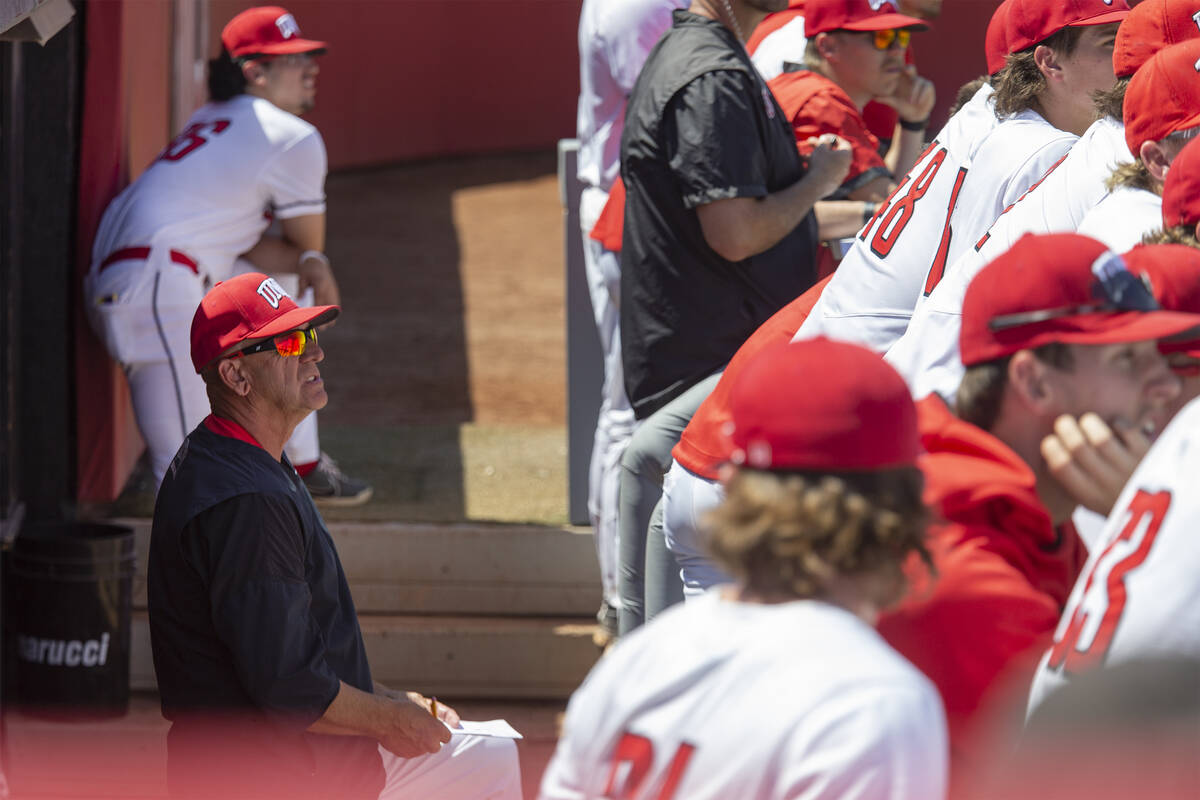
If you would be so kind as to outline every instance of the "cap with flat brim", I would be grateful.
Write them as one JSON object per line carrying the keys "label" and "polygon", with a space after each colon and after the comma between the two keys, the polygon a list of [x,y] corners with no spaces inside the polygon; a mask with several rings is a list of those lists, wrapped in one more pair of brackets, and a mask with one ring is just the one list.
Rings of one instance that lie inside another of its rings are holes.
{"label": "cap with flat brim", "polygon": [[991,342],[984,346],[972,348],[969,358],[963,358],[964,366],[992,361],[1025,349],[1033,349],[1046,344],[1055,343],[1083,345],[1099,345],[1158,340],[1193,340],[1200,335],[1200,314],[1170,311],[1156,311],[1146,312],[1129,311],[1125,312],[1100,312],[1060,318],[993,333]]}
{"label": "cap with flat brim", "polygon": [[248,9],[237,15],[226,25],[221,34],[222,45],[234,59],[266,55],[280,55],[321,52],[328,49],[327,43],[303,38],[298,23],[290,12],[280,6],[267,6]]}
{"label": "cap with flat brim", "polygon": [[235,57],[243,57],[247,55],[280,55],[310,53],[315,55],[322,54],[329,49],[327,43],[313,40],[299,39],[264,45],[245,50],[238,54],[230,53]]}
{"label": "cap with flat brim", "polygon": [[192,363],[197,373],[236,346],[244,343],[268,338],[310,325],[317,326],[332,321],[340,312],[340,307],[331,305],[300,308],[275,280],[262,273],[246,273],[216,284],[205,296],[193,316],[190,334]]}
{"label": "cap with flat brim", "polygon": [[875,15],[868,18],[853,22],[848,22],[842,25],[841,29],[853,31],[870,31],[907,28],[922,31],[928,31],[930,27],[928,23],[920,19],[901,14],[887,14]]}

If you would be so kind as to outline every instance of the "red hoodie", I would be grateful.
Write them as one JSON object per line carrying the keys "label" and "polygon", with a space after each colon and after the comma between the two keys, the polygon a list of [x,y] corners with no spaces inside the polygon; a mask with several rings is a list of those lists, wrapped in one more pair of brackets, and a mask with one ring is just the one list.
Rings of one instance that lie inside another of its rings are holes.
{"label": "red hoodie", "polygon": [[951,745],[951,786],[960,786],[978,765],[997,756],[978,735],[986,735],[990,706],[1012,700],[1008,690],[1028,688],[1040,655],[1049,644],[1073,584],[1086,559],[1087,551],[1070,523],[1056,530],[1035,491],[1035,477],[1029,466],[1004,443],[979,428],[955,417],[939,397],[933,395],[917,403],[923,444],[928,454],[921,465],[926,479],[925,501],[935,517],[927,538],[937,574],[933,578],[921,567],[910,572],[910,591],[898,606],[881,616],[877,627],[885,639],[937,684],[945,704]]}

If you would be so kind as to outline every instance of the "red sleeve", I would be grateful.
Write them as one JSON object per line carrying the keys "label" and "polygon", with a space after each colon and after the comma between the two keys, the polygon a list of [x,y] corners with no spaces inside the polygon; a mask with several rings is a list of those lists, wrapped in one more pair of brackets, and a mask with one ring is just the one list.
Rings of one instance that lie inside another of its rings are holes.
{"label": "red sleeve", "polygon": [[626,193],[622,179],[618,176],[610,189],[607,202],[589,235],[591,239],[598,241],[608,250],[615,252],[621,252],[623,237],[623,222]]}

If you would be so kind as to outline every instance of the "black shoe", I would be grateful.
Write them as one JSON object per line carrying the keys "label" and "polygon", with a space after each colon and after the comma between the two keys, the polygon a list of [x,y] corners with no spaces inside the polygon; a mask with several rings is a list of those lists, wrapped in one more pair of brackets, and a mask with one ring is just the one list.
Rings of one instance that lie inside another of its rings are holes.
{"label": "black shoe", "polygon": [[363,481],[349,477],[342,472],[335,461],[322,451],[317,466],[302,478],[317,506],[338,507],[346,507],[364,504],[370,499],[373,493],[373,488]]}

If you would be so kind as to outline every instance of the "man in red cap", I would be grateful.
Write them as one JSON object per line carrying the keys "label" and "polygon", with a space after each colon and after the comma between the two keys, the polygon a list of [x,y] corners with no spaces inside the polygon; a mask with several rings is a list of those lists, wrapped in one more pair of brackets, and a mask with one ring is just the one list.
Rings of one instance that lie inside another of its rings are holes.
{"label": "man in red cap", "polygon": [[1172,163],[1164,181],[1161,214],[1161,230],[1148,234],[1144,242],[1151,244],[1175,243],[1183,244],[1200,249],[1200,145],[1193,141],[1186,145]]}
{"label": "man in red cap", "polygon": [[1046,645],[1087,552],[1070,524],[1071,514],[1082,501],[1070,485],[1058,479],[1048,463],[1046,442],[1067,416],[1085,430],[1102,427],[1111,434],[1097,447],[1100,457],[1125,466],[1117,487],[1137,462],[1124,456],[1132,440],[1145,439],[1164,426],[1182,387],[1158,349],[1158,341],[1196,330],[1200,314],[1162,311],[1143,276],[1145,262],[1168,264],[1180,255],[1169,248],[1144,247],[1120,257],[1094,240],[1071,233],[1025,237],[981,271],[966,292],[960,347],[967,368],[952,411],[936,394],[919,402],[927,500],[942,523],[931,527],[932,572],[914,571],[912,589],[898,607],[880,618],[879,629],[886,639],[930,677],[941,691],[949,720],[953,785],[962,788],[980,762],[982,722],[1001,705],[1014,685],[1024,691],[1042,648]]}
{"label": "man in red cap", "polygon": [[164,716],[173,723],[168,737],[168,777],[173,797],[321,798],[434,797],[462,800],[521,797],[515,749],[510,741],[450,735],[458,714],[413,692],[396,692],[372,681],[354,606],[334,545],[307,489],[283,449],[294,427],[329,399],[317,365],[323,358],[316,329],[339,315],[338,306],[299,307],[275,280],[262,273],[247,273],[217,284],[198,305],[190,331],[191,362],[206,386],[213,412],[186,437],[167,473],[157,498],[150,548],[147,586],[152,649]]}
{"label": "man in red cap", "polygon": [[[89,321],[129,380],[135,414],[146,445],[157,485],[184,436],[209,412],[203,384],[187,366],[188,326],[201,297],[210,285],[252,267],[276,275],[299,296],[310,286],[317,303],[338,303],[338,287],[324,250],[326,153],[319,131],[298,117],[314,107],[318,69],[315,57],[326,50],[327,43],[304,38],[294,17],[281,7],[250,8],[233,18],[222,32],[222,54],[208,65],[210,102],[198,110],[148,169],[109,205],[94,240],[92,264],[84,283]],[[315,415],[308,417],[288,444],[289,453],[318,502],[341,505],[366,502],[372,487],[344,475],[320,449]],[[274,220],[278,233],[268,230]]]}
{"label": "man in red cap", "polygon": [[[866,0],[805,0],[804,23],[807,40],[802,63],[786,62],[783,73],[767,82],[792,123],[801,155],[807,155],[815,138],[825,134],[838,134],[850,144],[853,159],[845,181],[829,199],[882,200],[894,185],[893,176],[908,170],[924,145],[925,126],[936,98],[932,83],[916,75],[915,68],[905,66],[904,57],[912,31],[929,27],[920,19],[899,13],[893,1],[870,3]],[[879,155],[879,140],[870,132],[861,114],[872,98],[896,107],[900,120],[886,159]]]}
{"label": "man in red cap", "polygon": [[730,448],[738,465],[729,471],[728,499],[713,516],[708,545],[737,582],[685,606],[673,608],[622,640],[599,663],[570,701],[561,739],[541,783],[541,800],[653,797],[680,800],[885,798],[889,800],[940,800],[945,793],[946,727],[937,695],[928,680],[892,651],[870,627],[877,615],[904,591],[902,565],[909,556],[928,557],[923,544],[926,516],[921,500],[917,415],[904,382],[876,354],[855,345],[822,339],[797,343],[777,342],[750,359],[732,388]]}
{"label": "man in red cap", "polygon": [[[1116,166],[1134,160],[1125,136],[1123,117],[1126,92],[1137,69],[1159,50],[1200,35],[1200,28],[1193,18],[1200,8],[1196,0],[1144,0],[1131,11],[1118,30],[1111,57],[1116,85],[1097,99],[1096,107],[1101,116],[1080,138],[1065,158],[1034,183],[957,259],[948,263],[942,281],[918,305],[902,338],[887,352],[887,359],[907,377],[917,397],[936,391],[950,396],[955,390],[963,372],[956,351],[963,294],[971,279],[984,265],[1011,247],[1023,234],[1077,231],[1087,214],[1108,195],[1107,182]],[[1175,119],[1176,111],[1190,107],[1190,94],[1177,98],[1162,98],[1175,111],[1146,107],[1139,110],[1150,118]]]}

